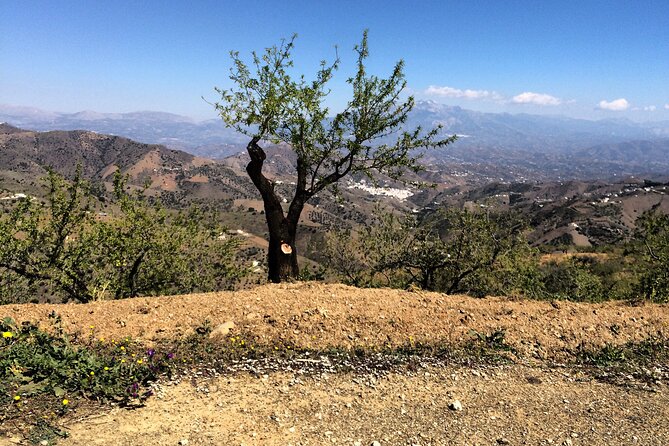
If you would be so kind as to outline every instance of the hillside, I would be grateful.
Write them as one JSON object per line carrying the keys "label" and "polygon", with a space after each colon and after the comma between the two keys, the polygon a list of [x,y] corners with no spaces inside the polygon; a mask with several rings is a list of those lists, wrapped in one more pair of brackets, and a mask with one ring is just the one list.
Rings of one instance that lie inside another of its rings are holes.
{"label": "hillside", "polygon": [[5,188],[18,187],[22,184],[34,185],[38,179],[46,174],[46,169],[50,168],[68,177],[73,176],[78,165],[81,166],[83,176],[94,181],[110,181],[113,172],[119,169],[140,184],[148,180],[153,186],[169,190],[174,189],[177,172],[210,164],[210,161],[180,151],[167,149],[163,146],[139,143],[126,138],[87,131],[61,131],[39,132],[19,129],[5,124],[0,124],[0,175],[5,178]]}
{"label": "hillside", "polygon": [[[151,445],[161,444],[218,445],[340,444],[429,445],[466,444],[547,444],[580,445],[630,444],[663,445],[668,438],[669,394],[666,390],[667,364],[648,365],[654,380],[597,372],[573,363],[579,351],[598,351],[669,334],[669,307],[662,305],[631,306],[622,302],[597,304],[525,301],[502,298],[478,299],[434,293],[380,289],[366,290],[314,282],[265,286],[247,291],[95,302],[87,305],[9,305],[0,307],[0,316],[33,321],[48,327],[51,311],[61,315],[64,329],[112,341],[132,336],[145,346],[188,335],[207,321],[213,326],[233,321],[233,330],[212,342],[227,345],[241,339],[253,340],[256,348],[280,349],[275,359],[245,359],[208,366],[193,364],[182,378],[159,383],[157,396],[135,410],[81,406],[62,421],[72,437],[58,442],[63,445],[106,444]],[[414,345],[441,345],[455,351],[465,346],[464,356],[431,356],[429,350],[397,365],[380,355],[359,356],[360,360],[339,359],[336,352],[404,349]],[[497,360],[485,360],[466,346],[496,332],[504,335],[488,347]],[[462,410],[448,409],[455,399],[461,402]],[[22,443],[5,437],[0,444]],[[294,356],[289,350],[306,353]]]}
{"label": "hillside", "polygon": [[[557,116],[479,112],[429,101],[418,101],[409,118],[408,127],[420,126],[425,129],[441,125],[445,134],[456,134],[461,137],[454,145],[427,154],[426,162],[440,170],[460,170],[479,182],[504,181],[539,181],[603,179],[624,175],[660,175],[669,173],[668,150],[669,121],[640,123],[623,119],[586,120]],[[0,120],[16,126],[43,131],[84,129],[102,133],[122,136],[146,143],[160,144],[208,158],[222,159],[244,150],[248,139],[225,126],[219,118],[198,122],[187,117],[161,112],[105,113],[86,111],[75,113],[62,113],[0,104]]]}
{"label": "hillside", "polygon": [[[499,165],[492,167],[486,164],[450,161],[427,166],[424,172],[408,175],[408,182],[433,183],[435,187],[419,187],[403,184],[378,175],[376,186],[363,177],[348,177],[339,186],[340,196],[338,201],[326,190],[309,201],[302,215],[298,250],[316,261],[322,233],[333,227],[355,228],[369,219],[378,203],[401,212],[429,213],[445,207],[515,211],[527,217],[533,227],[528,239],[534,244],[592,246],[615,244],[627,239],[633,231],[636,217],[655,206],[669,213],[668,176],[652,176],[653,181],[622,176],[614,180],[514,181],[533,170],[516,167],[499,177],[505,163],[498,157]],[[184,209],[193,203],[220,211],[223,224],[234,230],[240,229],[264,240],[266,231],[260,197],[244,170],[249,157],[243,150],[223,160],[214,161],[162,146],[140,143],[121,137],[80,130],[36,132],[0,124],[0,191],[7,191],[0,198],[9,198],[15,194],[38,195],[40,179],[48,166],[67,176],[73,175],[77,164],[81,165],[85,178],[110,190],[113,171],[117,169],[130,176],[131,185],[140,186],[149,183],[149,194],[160,195],[167,208]],[[619,166],[639,158],[639,165],[651,165],[651,159],[660,158],[666,145],[666,140],[653,143],[636,142],[618,146],[604,145],[581,154],[582,159],[590,157],[593,165],[624,156],[623,162],[609,161]],[[266,144],[268,159],[264,167],[265,174],[274,181],[278,195],[288,203],[294,194],[294,154],[287,146]],[[527,161],[535,164],[544,162],[540,158]],[[257,249],[265,244],[252,242]]]}

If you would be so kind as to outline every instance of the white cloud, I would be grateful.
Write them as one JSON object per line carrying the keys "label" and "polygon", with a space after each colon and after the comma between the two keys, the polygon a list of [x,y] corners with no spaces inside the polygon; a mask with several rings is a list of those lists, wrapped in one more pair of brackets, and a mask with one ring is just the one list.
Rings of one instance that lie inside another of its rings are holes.
{"label": "white cloud", "polygon": [[665,104],[664,107],[665,110],[669,110],[669,104]]}
{"label": "white cloud", "polygon": [[551,106],[560,105],[562,102],[562,100],[556,97],[546,94],[530,92],[524,92],[517,95],[512,98],[512,102],[518,104],[531,104],[545,106],[549,105]]}
{"label": "white cloud", "polygon": [[625,98],[621,98],[609,102],[605,100],[599,101],[598,108],[603,110],[618,111],[622,111],[627,110],[630,106],[629,102]]}
{"label": "white cloud", "polygon": [[432,96],[448,97],[453,98],[461,98],[473,100],[484,99],[489,99],[498,100],[502,98],[502,96],[494,91],[482,90],[475,90],[467,89],[463,90],[446,86],[437,86],[431,85],[425,90],[425,94]]}
{"label": "white cloud", "polygon": [[651,106],[647,106],[643,107],[643,110],[646,111],[656,111],[657,107],[654,105],[649,105]]}

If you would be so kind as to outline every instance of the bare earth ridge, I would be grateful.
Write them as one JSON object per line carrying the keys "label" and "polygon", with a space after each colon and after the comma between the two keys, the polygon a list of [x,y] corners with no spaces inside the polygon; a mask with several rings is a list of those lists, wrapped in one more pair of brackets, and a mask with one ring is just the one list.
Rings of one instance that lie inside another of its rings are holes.
{"label": "bare earth ridge", "polygon": [[[257,375],[245,373],[223,374],[209,379],[197,376],[164,385],[161,396],[149,399],[145,407],[130,411],[116,408],[91,416],[73,416],[64,422],[72,436],[58,443],[65,445],[111,444],[130,445],[208,445],[316,445],[325,444],[438,445],[554,444],[559,445],[669,445],[669,393],[663,381],[650,388],[624,387],[599,382],[575,368],[550,366],[581,345],[596,347],[669,334],[669,306],[648,304],[634,307],[624,303],[585,304],[471,297],[384,289],[363,290],[347,286],[316,283],[267,285],[246,291],[108,301],[79,305],[9,305],[0,307],[0,316],[35,321],[48,328],[48,316],[53,310],[61,316],[66,331],[80,331],[113,340],[128,336],[146,341],[185,335],[208,319],[213,327],[231,320],[235,325],[232,332],[252,333],[264,345],[289,344],[297,348],[325,349],[331,347],[402,345],[412,342],[445,342],[457,345],[471,338],[473,332],[485,334],[504,329],[506,342],[518,351],[514,365],[464,367],[460,365],[433,366],[378,375],[348,373],[304,375],[296,370]],[[455,399],[462,403],[462,410],[448,409]]]}

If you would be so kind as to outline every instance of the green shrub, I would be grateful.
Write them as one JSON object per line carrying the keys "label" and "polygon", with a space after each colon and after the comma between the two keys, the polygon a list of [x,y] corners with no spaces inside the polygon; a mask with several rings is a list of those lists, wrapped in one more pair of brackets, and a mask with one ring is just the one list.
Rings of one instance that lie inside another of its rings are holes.
{"label": "green shrub", "polygon": [[654,302],[669,302],[669,215],[661,213],[655,209],[643,214],[637,221],[637,231],[635,235],[636,243],[636,251],[642,255],[643,262],[639,265],[641,269],[639,284],[637,288],[637,295],[642,298]]}
{"label": "green shrub", "polygon": [[152,349],[144,350],[128,339],[113,342],[93,337],[93,330],[88,338],[81,339],[76,344],[59,329],[59,317],[52,313],[52,318],[55,324],[54,333],[47,332],[29,323],[18,326],[9,317],[0,322],[0,388],[0,422],[20,417],[23,423],[34,423],[52,413],[61,415],[85,400],[92,400],[126,405],[141,402],[152,394],[151,384],[160,376],[172,372],[173,353],[160,353]]}
{"label": "green shrub", "polygon": [[227,289],[246,272],[237,265],[235,259],[239,241],[219,237],[223,232],[213,217],[193,208],[190,212],[171,213],[164,209],[159,200],[149,200],[141,190],[131,194],[126,191],[126,179],[117,173],[114,179],[114,197],[107,217],[96,218],[96,199],[90,194],[88,184],[77,174],[70,183],[52,171],[47,178],[48,191],[45,205],[30,199],[20,201],[8,215],[0,218],[0,303],[24,302],[34,296],[60,301],[73,300],[83,302],[99,299],[131,297],[142,295],[175,294]]}
{"label": "green shrub", "polygon": [[588,258],[578,257],[572,257],[566,260],[558,262],[549,262],[542,267],[542,281],[544,285],[547,298],[562,299],[576,301],[598,302],[607,299],[601,279],[591,271],[590,266],[592,261]]}
{"label": "green shrub", "polygon": [[421,221],[413,215],[395,216],[377,208],[373,221],[363,227],[357,235],[349,231],[336,231],[329,235],[326,252],[327,264],[342,280],[358,286],[376,286],[405,287],[414,285],[423,289],[455,293],[467,293],[480,296],[491,294],[518,294],[524,289],[535,291],[538,274],[535,266],[538,262],[537,252],[529,247],[523,236],[524,224],[514,214],[493,214],[454,210],[436,213]]}

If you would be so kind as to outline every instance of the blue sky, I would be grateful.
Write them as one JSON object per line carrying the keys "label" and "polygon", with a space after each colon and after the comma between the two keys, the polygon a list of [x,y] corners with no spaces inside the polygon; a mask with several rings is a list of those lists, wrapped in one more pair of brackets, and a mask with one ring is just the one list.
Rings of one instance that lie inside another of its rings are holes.
{"label": "blue sky", "polygon": [[330,104],[335,110],[345,102],[348,91],[345,79],[352,74],[355,55],[352,50],[365,28],[369,28],[370,72],[386,76],[398,59],[405,59],[408,87],[415,97],[482,111],[552,114],[592,118],[626,117],[637,120],[669,119],[669,1],[509,0],[487,1],[326,1],[322,0],[300,1],[148,1],[3,0],[0,5],[0,103],[67,112],[90,110],[105,112],[156,110],[186,115],[199,119],[216,118],[216,113],[200,96],[215,100],[214,86],[228,87],[229,50],[239,50],[242,55],[274,44],[296,32],[299,36],[294,53],[297,73],[314,74],[320,60],[334,58],[336,44],[343,63],[332,85]]}

